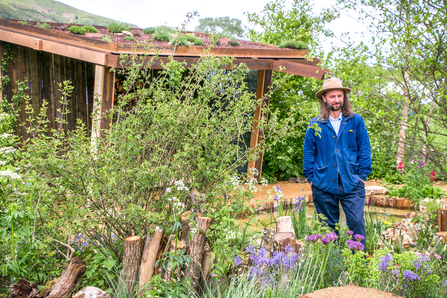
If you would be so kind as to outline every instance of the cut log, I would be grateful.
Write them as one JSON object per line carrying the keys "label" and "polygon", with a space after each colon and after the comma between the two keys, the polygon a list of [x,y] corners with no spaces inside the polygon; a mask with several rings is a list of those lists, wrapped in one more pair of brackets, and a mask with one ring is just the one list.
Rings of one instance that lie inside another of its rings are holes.
{"label": "cut log", "polygon": [[281,216],[283,217],[278,217],[276,221],[276,233],[285,233],[292,232],[292,224],[291,217],[289,216]]}
{"label": "cut log", "polygon": [[111,298],[110,294],[98,288],[90,286],[84,288],[83,289],[72,296],[72,298]]}
{"label": "cut log", "polygon": [[267,256],[265,257],[269,258],[273,249],[273,237],[275,233],[275,229],[268,228],[264,228],[263,233],[262,241],[261,242],[261,246],[265,248],[267,252]]}
{"label": "cut log", "polygon": [[194,289],[198,292],[200,285],[200,279],[204,254],[206,239],[205,235],[212,222],[212,218],[197,216],[197,231],[192,237],[190,241],[189,246],[188,253],[191,259],[191,264],[190,269],[187,273],[187,277],[190,277],[192,280]]}
{"label": "cut log", "polygon": [[86,269],[86,263],[79,257],[74,257],[70,262],[67,268],[58,280],[58,281],[52,288],[47,298],[62,298],[69,297],[72,291],[79,285],[84,273]]}
{"label": "cut log", "polygon": [[139,289],[141,289],[148,283],[149,283],[154,273],[157,254],[159,249],[163,234],[163,230],[157,226],[153,234],[151,235],[148,234],[143,251],[142,256],[140,267],[140,276]]}
{"label": "cut log", "polygon": [[438,232],[440,232],[447,231],[447,209],[438,209],[437,212],[437,216]]}
{"label": "cut log", "polygon": [[211,260],[212,262],[212,250],[207,250],[204,254],[202,266],[203,270],[202,282],[203,282],[204,284],[207,279],[212,265]]}
{"label": "cut log", "polygon": [[38,292],[37,284],[34,282],[30,282],[22,278],[21,278],[19,279],[18,279],[17,283],[10,285],[10,292],[8,297],[11,298],[32,298],[37,297],[39,293]]}
{"label": "cut log", "polygon": [[289,232],[282,232],[280,233],[276,233],[273,238],[274,246],[276,251],[280,251],[285,252],[284,248],[288,245],[290,245],[295,251],[296,247],[296,242],[293,233]]}
{"label": "cut log", "polygon": [[124,245],[123,268],[121,274],[121,286],[118,288],[123,291],[124,296],[128,296],[135,291],[135,288],[137,284],[138,276],[141,260],[141,250],[142,252],[141,243],[141,237],[137,236],[130,236],[125,239]]}
{"label": "cut log", "polygon": [[186,211],[188,212],[183,213],[181,218],[182,232],[182,240],[186,243],[184,244],[188,245],[189,239],[188,240],[189,222],[189,216],[191,212],[190,211]]}

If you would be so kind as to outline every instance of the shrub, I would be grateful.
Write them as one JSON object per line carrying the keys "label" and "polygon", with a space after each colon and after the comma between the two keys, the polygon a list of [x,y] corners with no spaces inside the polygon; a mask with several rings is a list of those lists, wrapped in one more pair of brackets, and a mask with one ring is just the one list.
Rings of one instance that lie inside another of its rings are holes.
{"label": "shrub", "polygon": [[26,21],[18,21],[18,23],[24,24],[28,24],[28,22]]}
{"label": "shrub", "polygon": [[102,38],[103,41],[109,42],[113,42],[113,41],[110,35],[104,35]]}
{"label": "shrub", "polygon": [[178,35],[171,40],[170,44],[172,44],[178,46],[190,46],[191,44],[198,45],[203,45],[203,41],[199,39],[199,38],[195,36],[190,34],[185,34],[187,35]]}
{"label": "shrub", "polygon": [[143,34],[152,34],[154,33],[156,29],[153,27],[149,27],[144,29],[143,30]]}
{"label": "shrub", "polygon": [[38,22],[36,25],[36,26],[41,28],[50,29],[50,25],[44,22],[45,23]]}
{"label": "shrub", "polygon": [[135,41],[135,38],[132,36],[127,36],[123,38],[125,39],[123,40],[131,41]]}
{"label": "shrub", "polygon": [[111,21],[106,27],[109,31],[111,33],[120,33],[124,30],[128,31],[130,29],[130,25],[129,24],[116,21]]}
{"label": "shrub", "polygon": [[85,31],[85,32],[90,33],[98,33],[98,30],[94,27],[90,25],[86,25],[81,27],[86,30]]}
{"label": "shrub", "polygon": [[305,42],[297,40],[290,40],[280,44],[279,47],[282,48],[299,49],[308,49],[308,45]]}
{"label": "shrub", "polygon": [[168,32],[162,31],[157,31],[153,34],[153,38],[156,40],[161,41],[165,41],[169,42],[170,41],[172,37],[171,36]]}
{"label": "shrub", "polygon": [[240,45],[239,41],[236,39],[232,38],[230,42],[228,42],[228,45],[231,46],[236,47]]}
{"label": "shrub", "polygon": [[86,31],[86,29],[82,27],[76,26],[72,26],[68,28],[67,27],[67,31],[68,31],[73,34],[84,35],[85,35]]}

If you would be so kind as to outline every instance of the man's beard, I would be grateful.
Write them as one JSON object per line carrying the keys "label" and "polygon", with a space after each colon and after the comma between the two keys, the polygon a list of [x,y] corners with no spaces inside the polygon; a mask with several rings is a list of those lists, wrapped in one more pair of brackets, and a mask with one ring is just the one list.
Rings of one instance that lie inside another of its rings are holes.
{"label": "man's beard", "polygon": [[337,111],[341,110],[343,106],[343,102],[341,102],[340,101],[339,106],[338,108],[334,108],[334,106],[333,105],[328,103],[329,102],[326,102],[326,106],[329,110],[333,111]]}

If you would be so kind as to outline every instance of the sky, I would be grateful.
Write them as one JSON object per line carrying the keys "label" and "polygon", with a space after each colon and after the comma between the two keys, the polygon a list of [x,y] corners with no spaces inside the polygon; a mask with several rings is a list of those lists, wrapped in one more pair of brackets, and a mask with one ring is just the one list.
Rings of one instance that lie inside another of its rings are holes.
{"label": "sky", "polygon": [[[125,22],[134,24],[141,28],[163,25],[174,27],[179,27],[181,23],[185,20],[187,12],[198,11],[200,17],[195,17],[185,29],[192,30],[198,25],[198,19],[208,17],[227,17],[240,19],[245,26],[248,25],[244,12],[261,12],[263,8],[270,0],[225,0],[217,1],[195,0],[129,0],[125,1],[121,0],[58,0],[58,1],[81,10],[98,15]],[[363,27],[353,18],[348,16],[344,16],[331,24],[334,33],[339,36],[344,32],[350,31],[354,28],[357,30]],[[315,0],[315,9],[317,10],[330,6],[333,0]],[[330,50],[332,42],[340,46],[340,42],[336,40],[327,40],[322,44],[325,52]]]}

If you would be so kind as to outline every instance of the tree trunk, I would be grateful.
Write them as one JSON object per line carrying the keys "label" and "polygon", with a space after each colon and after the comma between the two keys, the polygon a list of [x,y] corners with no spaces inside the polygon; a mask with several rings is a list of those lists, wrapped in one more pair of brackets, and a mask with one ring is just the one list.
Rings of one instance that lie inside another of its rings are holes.
{"label": "tree trunk", "polygon": [[205,234],[207,230],[210,226],[212,222],[212,218],[198,216],[197,221],[197,231],[190,240],[188,253],[191,259],[191,263],[190,270],[186,272],[188,277],[191,277],[193,284],[194,289],[197,291],[199,290],[200,279],[202,268],[203,259],[206,240]]}
{"label": "tree trunk", "polygon": [[263,232],[262,243],[261,241],[261,246],[265,248],[267,252],[267,257],[269,258],[271,254],[273,247],[273,237],[275,233],[275,229],[268,228],[264,228]]}
{"label": "tree trunk", "polygon": [[283,217],[278,217],[276,221],[276,231],[277,233],[292,232],[292,225],[291,216],[281,216]]}
{"label": "tree trunk", "polygon": [[210,271],[212,265],[211,261],[212,257],[212,250],[207,250],[204,255],[203,262],[203,275],[202,280],[203,284],[205,283]]}
{"label": "tree trunk", "polygon": [[284,252],[285,254],[285,248],[288,244],[289,245],[293,248],[294,251],[296,248],[296,242],[293,233],[289,232],[282,232],[280,233],[276,233],[273,238],[274,246],[275,246],[275,250]]}
{"label": "tree trunk", "polygon": [[135,289],[137,282],[140,264],[141,256],[141,237],[137,236],[130,236],[125,239],[124,245],[123,268],[121,274],[121,285],[118,290],[123,292],[124,296],[129,296]]}
{"label": "tree trunk", "polygon": [[86,269],[86,263],[79,257],[74,257],[70,262],[67,268],[58,280],[58,281],[52,288],[47,298],[60,298],[69,297],[70,293],[78,286],[81,280]]}
{"label": "tree trunk", "polygon": [[[410,99],[408,89],[409,88],[405,85],[404,95],[405,99],[403,108],[402,109],[402,117],[400,127],[398,146],[396,161],[397,166],[401,172],[402,175],[404,173],[404,169],[400,166],[404,164],[405,145],[406,135],[406,131],[408,127],[407,122],[409,110],[409,103]],[[408,76],[407,72],[404,76]]]}
{"label": "tree trunk", "polygon": [[[163,234],[163,230],[157,227],[152,235],[148,234],[143,251],[142,256],[140,267],[140,274],[139,289],[141,289],[148,283],[149,283],[154,273],[157,254],[159,249]],[[142,295],[142,292],[139,294]]]}

